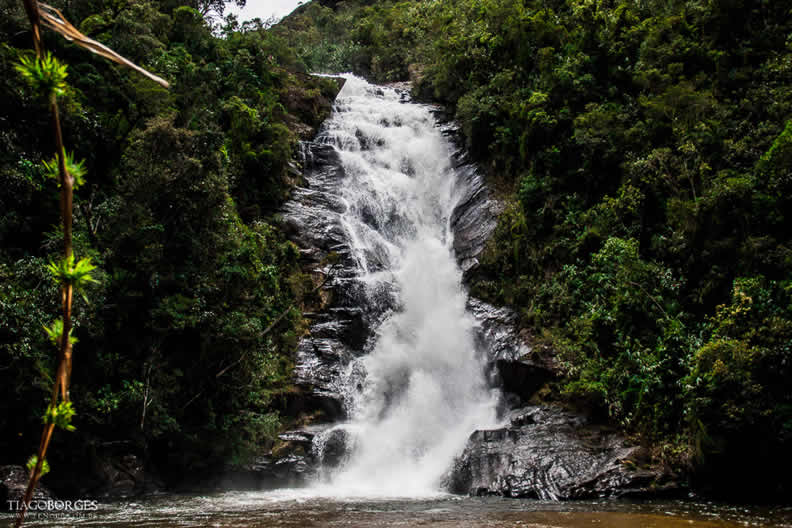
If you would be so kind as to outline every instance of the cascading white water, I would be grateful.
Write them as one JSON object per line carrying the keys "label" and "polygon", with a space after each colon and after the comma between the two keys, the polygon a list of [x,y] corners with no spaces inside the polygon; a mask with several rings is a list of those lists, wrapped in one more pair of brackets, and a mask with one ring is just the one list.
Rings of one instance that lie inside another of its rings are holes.
{"label": "cascading white water", "polygon": [[348,391],[350,423],[342,425],[351,438],[349,459],[331,476],[331,487],[340,494],[415,495],[437,493],[444,475],[474,429],[495,425],[497,394],[487,386],[482,362],[474,344],[474,319],[466,310],[466,294],[461,285],[461,273],[453,253],[449,218],[458,200],[451,146],[438,128],[428,106],[404,102],[398,91],[372,85],[348,75],[332,116],[327,122],[321,139],[337,148],[345,174],[341,196],[348,209],[340,216],[362,279],[374,300],[383,290],[391,292],[394,308],[376,331],[370,353],[349,365]]}

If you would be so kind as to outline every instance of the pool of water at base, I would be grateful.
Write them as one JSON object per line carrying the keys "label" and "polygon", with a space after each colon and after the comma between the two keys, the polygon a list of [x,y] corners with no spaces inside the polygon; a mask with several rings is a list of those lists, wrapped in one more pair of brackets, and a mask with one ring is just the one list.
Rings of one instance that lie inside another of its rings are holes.
{"label": "pool of water at base", "polygon": [[[25,526],[53,528],[59,527],[168,528],[215,527],[221,528],[322,527],[402,527],[425,526],[434,527],[509,528],[731,528],[745,526],[792,528],[792,507],[738,506],[691,500],[658,502],[596,501],[552,502],[494,497],[466,497],[442,494],[421,498],[334,497],[331,490],[278,490],[269,492],[230,492],[195,495],[162,495],[134,501],[106,503],[99,502],[95,511],[69,512],[52,510],[32,512]],[[4,513],[0,518],[0,526],[12,526],[13,516]]]}

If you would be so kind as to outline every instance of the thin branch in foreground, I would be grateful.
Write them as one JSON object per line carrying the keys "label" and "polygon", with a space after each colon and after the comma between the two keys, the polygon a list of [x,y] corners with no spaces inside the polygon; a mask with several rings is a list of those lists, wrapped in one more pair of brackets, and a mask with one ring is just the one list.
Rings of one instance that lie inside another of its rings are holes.
{"label": "thin branch in foreground", "polygon": [[63,15],[58,9],[43,3],[39,3],[41,21],[44,26],[60,34],[65,38],[94,53],[110,60],[134,70],[168,89],[169,83],[160,77],[153,74],[125,58],[106,46],[86,36],[74,27]]}
{"label": "thin branch in foreground", "polygon": [[[22,507],[18,512],[15,527],[20,528],[23,524],[36,487],[47,466],[45,457],[57,422],[58,399],[59,393],[63,403],[69,403],[69,384],[72,368],[72,342],[71,338],[73,283],[61,281],[62,331],[57,343],[59,347],[57,362],[58,366],[39,446],[31,469]],[[22,0],[30,22],[38,64],[42,63],[44,52],[41,36],[41,24],[92,52],[136,71],[167,88],[168,84],[165,80],[152,74],[116,53],[109,48],[85,36],[66,20],[59,10],[35,0]],[[64,245],[64,262],[73,261],[72,240],[73,193],[75,180],[66,163],[66,157],[57,101],[57,90],[47,94],[52,117],[56,148],[57,170],[60,186],[60,203]]]}

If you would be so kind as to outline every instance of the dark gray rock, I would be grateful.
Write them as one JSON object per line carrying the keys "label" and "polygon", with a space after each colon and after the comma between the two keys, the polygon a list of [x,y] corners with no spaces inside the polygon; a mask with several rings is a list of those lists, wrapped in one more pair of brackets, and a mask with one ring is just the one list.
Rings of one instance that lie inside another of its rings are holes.
{"label": "dark gray rock", "polygon": [[348,432],[342,428],[334,428],[327,432],[322,439],[322,444],[317,453],[320,462],[323,467],[332,469],[338,467],[345,459],[348,453],[350,440]]}
{"label": "dark gray rock", "polygon": [[311,452],[313,442],[316,435],[316,431],[310,430],[300,430],[285,431],[277,436],[281,441],[289,443],[292,446],[296,446],[302,449],[306,453]]}
{"label": "dark gray rock", "polygon": [[449,485],[452,492],[460,493],[554,500],[618,496],[651,496],[679,488],[676,476],[660,468],[637,469],[637,465],[646,458],[645,450],[628,442],[623,436],[611,429],[590,423],[586,417],[553,407],[527,407],[510,413],[508,425],[500,429],[476,431],[470,437],[450,476]]}
{"label": "dark gray rock", "polygon": [[[311,321],[308,335],[302,339],[296,352],[295,383],[299,389],[287,406],[291,413],[313,414],[316,410],[321,411],[320,421],[332,421],[344,418],[343,394],[339,382],[344,366],[361,352],[371,333],[373,312],[361,310],[362,286],[356,279],[357,269],[339,218],[345,207],[338,194],[345,175],[336,150],[330,145],[318,141],[301,143],[301,155],[304,174],[304,184],[294,190],[291,198],[284,206],[282,213],[283,227],[289,236],[301,249],[305,271],[326,279],[324,294],[330,304],[319,314],[308,314]],[[331,267],[325,262],[330,252],[337,255],[337,262]]]}
{"label": "dark gray rock", "polygon": [[266,455],[258,457],[250,463],[241,467],[232,467],[227,469],[223,477],[215,486],[219,489],[273,489],[281,487],[300,487],[308,485],[316,480],[321,470],[338,468],[348,455],[350,436],[342,427],[332,427],[322,424],[309,426],[303,429],[284,432],[279,435],[281,442]]}
{"label": "dark gray rock", "polygon": [[336,307],[329,309],[327,313],[316,316],[311,329],[311,335],[316,338],[336,339],[348,344],[352,351],[358,351],[362,350],[369,336],[367,323],[363,310],[358,307]]}
{"label": "dark gray rock", "polygon": [[[9,510],[10,505],[8,501],[17,501],[21,503],[23,501],[28,482],[29,473],[24,467],[15,465],[8,465],[6,466],[0,466],[0,511],[17,511],[14,509]],[[55,498],[49,490],[39,482],[33,496],[33,500],[46,500]]]}
{"label": "dark gray rock", "polygon": [[435,107],[432,112],[442,132],[456,149],[452,156],[457,178],[456,187],[459,194],[459,198],[450,218],[450,226],[454,236],[453,247],[465,279],[469,278],[471,274],[479,265],[479,257],[497,225],[497,219],[503,208],[501,203],[494,199],[487,185],[484,173],[470,157],[465,146],[465,139],[457,124],[453,120],[453,115],[442,107]]}
{"label": "dark gray rock", "polygon": [[477,299],[470,297],[467,303],[467,308],[477,321],[478,325],[477,339],[479,348],[486,351],[488,361],[493,362],[498,360],[517,361],[531,353],[533,348],[519,335],[517,328],[518,318],[514,311],[504,307],[499,308]]}
{"label": "dark gray rock", "polygon": [[220,479],[214,483],[214,487],[221,490],[236,489],[247,489],[268,490],[283,487],[299,487],[307,485],[314,480],[318,467],[313,445],[316,435],[322,431],[321,427],[315,426],[309,429],[287,431],[278,435],[281,442],[267,454],[256,458],[249,463],[241,466],[231,466],[227,468]]}
{"label": "dark gray rock", "polygon": [[302,142],[301,147],[301,158],[303,166],[304,185],[295,188],[290,199],[284,206],[282,213],[282,226],[291,239],[303,249],[318,250],[325,255],[332,251],[343,253],[346,248],[346,239],[339,222],[339,213],[343,211],[345,206],[335,192],[345,175],[336,150],[330,145],[313,142]]}
{"label": "dark gray rock", "polygon": [[90,495],[115,498],[137,496],[155,492],[164,488],[164,483],[155,475],[147,471],[141,459],[136,454],[110,449],[93,454],[90,464],[90,471],[92,482],[87,490]]}
{"label": "dark gray rock", "polygon": [[481,173],[474,164],[466,161],[457,167],[458,180],[457,185],[461,192],[460,198],[452,213],[450,220],[450,226],[454,236],[453,247],[458,261],[466,278],[479,264],[478,258],[497,225],[497,218],[501,208],[499,203],[490,199],[490,194]]}
{"label": "dark gray rock", "polygon": [[508,308],[498,308],[474,298],[470,298],[466,306],[477,322],[477,347],[486,354],[492,384],[500,388],[508,395],[513,395],[515,404],[525,404],[541,388],[549,381],[558,375],[559,368],[551,352],[541,347],[534,347],[526,334],[518,331],[517,315]]}
{"label": "dark gray rock", "polygon": [[269,455],[259,457],[249,464],[241,468],[228,469],[220,480],[215,483],[214,487],[220,490],[243,489],[268,490],[285,487],[299,487],[307,485],[311,480],[315,470],[313,461],[304,455],[300,454],[288,454],[277,458]]}
{"label": "dark gray rock", "polygon": [[322,421],[335,421],[343,418],[343,387],[340,383],[345,365],[354,357],[347,346],[337,339],[308,336],[299,343],[297,351],[297,362],[295,368],[295,384],[314,399],[319,409],[323,411]]}

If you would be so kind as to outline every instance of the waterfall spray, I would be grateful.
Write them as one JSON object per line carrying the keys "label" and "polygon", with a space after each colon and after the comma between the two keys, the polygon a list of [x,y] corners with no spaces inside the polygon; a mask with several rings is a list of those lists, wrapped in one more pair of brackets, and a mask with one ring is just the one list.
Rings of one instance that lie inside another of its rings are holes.
{"label": "waterfall spray", "polygon": [[[466,293],[461,284],[462,275],[453,253],[449,219],[459,199],[452,159],[452,147],[437,126],[429,107],[404,101],[402,94],[393,89],[373,86],[350,75],[337,100],[335,112],[325,124],[318,140],[336,147],[346,176],[337,193],[346,210],[339,216],[362,282],[367,285],[367,302],[381,302],[381,291],[388,290],[391,309],[376,330],[367,354],[350,362],[345,380],[349,423],[334,427],[346,431],[348,454],[344,463],[324,478],[336,493],[360,495],[424,495],[438,492],[443,477],[473,430],[495,424],[497,394],[487,386],[482,361],[474,345],[475,320],[466,310]],[[321,442],[329,435],[319,435],[317,449],[322,450]]]}

